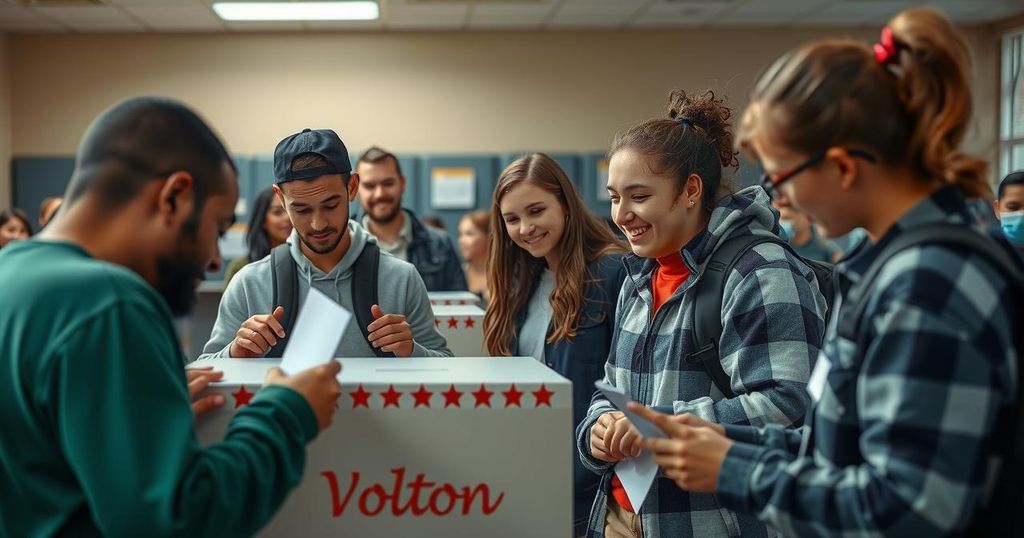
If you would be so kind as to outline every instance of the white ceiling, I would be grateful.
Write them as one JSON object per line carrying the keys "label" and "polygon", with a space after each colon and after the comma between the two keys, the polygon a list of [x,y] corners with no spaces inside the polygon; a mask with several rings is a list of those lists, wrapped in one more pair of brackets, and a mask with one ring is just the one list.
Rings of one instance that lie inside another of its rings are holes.
{"label": "white ceiling", "polygon": [[[101,5],[89,5],[83,0],[0,0],[0,31],[21,32],[196,32],[358,30],[459,30],[536,29],[686,27],[767,26],[778,27],[837,25],[847,26],[880,24],[902,9],[923,3],[919,2],[887,0],[379,0],[382,15],[378,21],[360,22],[262,23],[221,21],[210,8],[211,0],[101,0]],[[955,21],[966,24],[991,22],[1024,13],[1024,0],[935,0],[924,4],[941,8]]]}

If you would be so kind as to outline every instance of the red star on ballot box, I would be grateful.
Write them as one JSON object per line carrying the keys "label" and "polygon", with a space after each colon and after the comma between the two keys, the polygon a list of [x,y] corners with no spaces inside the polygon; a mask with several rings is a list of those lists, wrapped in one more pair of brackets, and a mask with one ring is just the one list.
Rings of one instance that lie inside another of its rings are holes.
{"label": "red star on ballot box", "polygon": [[512,384],[508,391],[505,391],[501,393],[505,398],[505,408],[513,405],[521,407],[521,399],[524,393],[521,391],[517,390],[515,384]]}
{"label": "red star on ballot box", "polygon": [[414,407],[425,406],[429,408],[430,406],[430,399],[433,393],[426,390],[424,384],[421,384],[418,391],[411,393],[415,400]]}
{"label": "red star on ballot box", "polygon": [[456,407],[461,407],[460,402],[463,392],[457,391],[453,385],[451,385],[450,389],[446,391],[441,393],[445,399],[445,408],[446,408],[452,405]]}
{"label": "red star on ballot box", "polygon": [[531,392],[535,398],[535,407],[539,407],[542,405],[546,405],[551,408],[551,398],[554,393],[548,390],[544,384],[542,384],[539,390]]}
{"label": "red star on ballot box", "polygon": [[467,317],[464,322],[465,326],[465,328],[469,329],[474,328],[475,322],[472,317]]}
{"label": "red star on ballot box", "polygon": [[353,399],[353,409],[357,408],[361,406],[367,408],[369,407],[369,399],[372,393],[364,390],[361,383],[356,390],[350,394]]}
{"label": "red star on ballot box", "polygon": [[389,406],[399,407],[399,399],[402,393],[398,391],[396,391],[393,385],[390,385],[388,390],[380,394],[384,400],[384,406],[385,408]]}
{"label": "red star on ballot box", "polygon": [[238,391],[231,393],[235,400],[235,407],[236,409],[250,404],[251,400],[255,394],[246,390],[243,384]]}
{"label": "red star on ballot box", "polygon": [[487,390],[481,383],[480,389],[471,393],[476,398],[475,407],[479,407],[482,405],[491,406],[490,400],[494,393],[494,392]]}
{"label": "red star on ballot box", "polygon": [[455,317],[451,317],[448,321],[448,328],[451,329],[457,329],[458,327],[458,321]]}

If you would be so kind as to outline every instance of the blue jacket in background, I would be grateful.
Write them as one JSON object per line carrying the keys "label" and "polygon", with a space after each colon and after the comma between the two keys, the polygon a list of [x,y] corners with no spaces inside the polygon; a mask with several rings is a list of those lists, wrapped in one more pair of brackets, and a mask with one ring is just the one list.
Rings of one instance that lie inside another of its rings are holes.
{"label": "blue jacket in background", "polygon": [[[574,428],[584,419],[594,390],[594,382],[603,378],[605,364],[612,346],[616,304],[626,273],[621,254],[608,254],[587,266],[590,277],[584,288],[584,297],[576,337],[571,341],[564,341],[545,345],[544,354],[545,364],[573,383],[573,424]],[[574,497],[574,537],[586,533],[587,521],[601,477],[582,466],[578,452],[574,448],[573,467]],[[521,329],[528,314],[525,306],[517,313],[516,336]],[[543,263],[532,279],[530,296],[537,290],[544,267]],[[510,347],[513,355],[521,355],[517,338]]]}
{"label": "blue jacket in background", "polygon": [[424,225],[412,211],[403,208],[412,223],[412,240],[407,249],[408,262],[413,264],[421,276],[428,291],[467,291],[468,287],[462,267],[451,236],[444,231]]}

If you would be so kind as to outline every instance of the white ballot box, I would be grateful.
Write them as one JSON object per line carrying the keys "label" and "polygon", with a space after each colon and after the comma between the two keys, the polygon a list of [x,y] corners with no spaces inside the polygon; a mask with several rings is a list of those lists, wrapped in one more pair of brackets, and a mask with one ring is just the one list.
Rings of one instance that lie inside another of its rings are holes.
{"label": "white ballot box", "polygon": [[476,294],[466,291],[444,291],[440,292],[428,292],[428,296],[432,305],[444,306],[471,305],[480,306],[480,298]]}
{"label": "white ballot box", "polygon": [[[310,443],[303,479],[260,535],[290,537],[344,536],[349,537],[569,537],[572,531],[572,468],[573,432],[570,382],[531,358],[478,358],[340,359],[342,392],[331,426]],[[225,394],[226,406],[197,419],[197,437],[207,446],[221,440],[235,411],[246,404],[259,389],[266,370],[279,362],[272,359],[214,359],[203,363],[224,371],[224,380],[208,389]]]}
{"label": "white ballot box", "polygon": [[487,354],[483,344],[483,323],[484,311],[477,306],[467,305],[454,305],[450,306],[434,305],[433,310],[435,318],[435,325],[438,330],[446,339],[448,346],[456,357],[476,357]]}

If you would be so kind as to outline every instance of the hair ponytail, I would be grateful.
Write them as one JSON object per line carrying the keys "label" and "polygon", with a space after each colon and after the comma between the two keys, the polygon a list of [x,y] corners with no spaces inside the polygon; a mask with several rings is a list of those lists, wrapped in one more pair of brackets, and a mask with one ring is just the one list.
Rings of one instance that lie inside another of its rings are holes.
{"label": "hair ponytail", "polygon": [[874,52],[866,44],[849,40],[824,40],[799,48],[780,58],[758,81],[740,124],[738,144],[749,151],[751,140],[764,130],[776,141],[796,151],[813,154],[829,147],[851,145],[867,148],[889,166],[907,165],[924,181],[958,185],[968,197],[992,197],[986,178],[986,162],[959,149],[968,127],[973,104],[969,79],[970,55],[966,41],[945,16],[936,10],[915,8],[901,12],[888,24],[893,43],[880,43]]}
{"label": "hair ponytail", "polygon": [[947,183],[958,184],[968,197],[991,197],[991,190],[986,178],[987,164],[979,158],[965,154],[959,149],[967,130],[972,110],[972,94],[969,78],[971,62],[969,48],[964,38],[944,15],[931,9],[910,9],[900,13],[890,21],[889,26],[896,41],[902,45],[903,52],[899,56],[896,75],[898,96],[905,106],[911,128],[908,149],[908,159],[923,177],[941,178]]}

